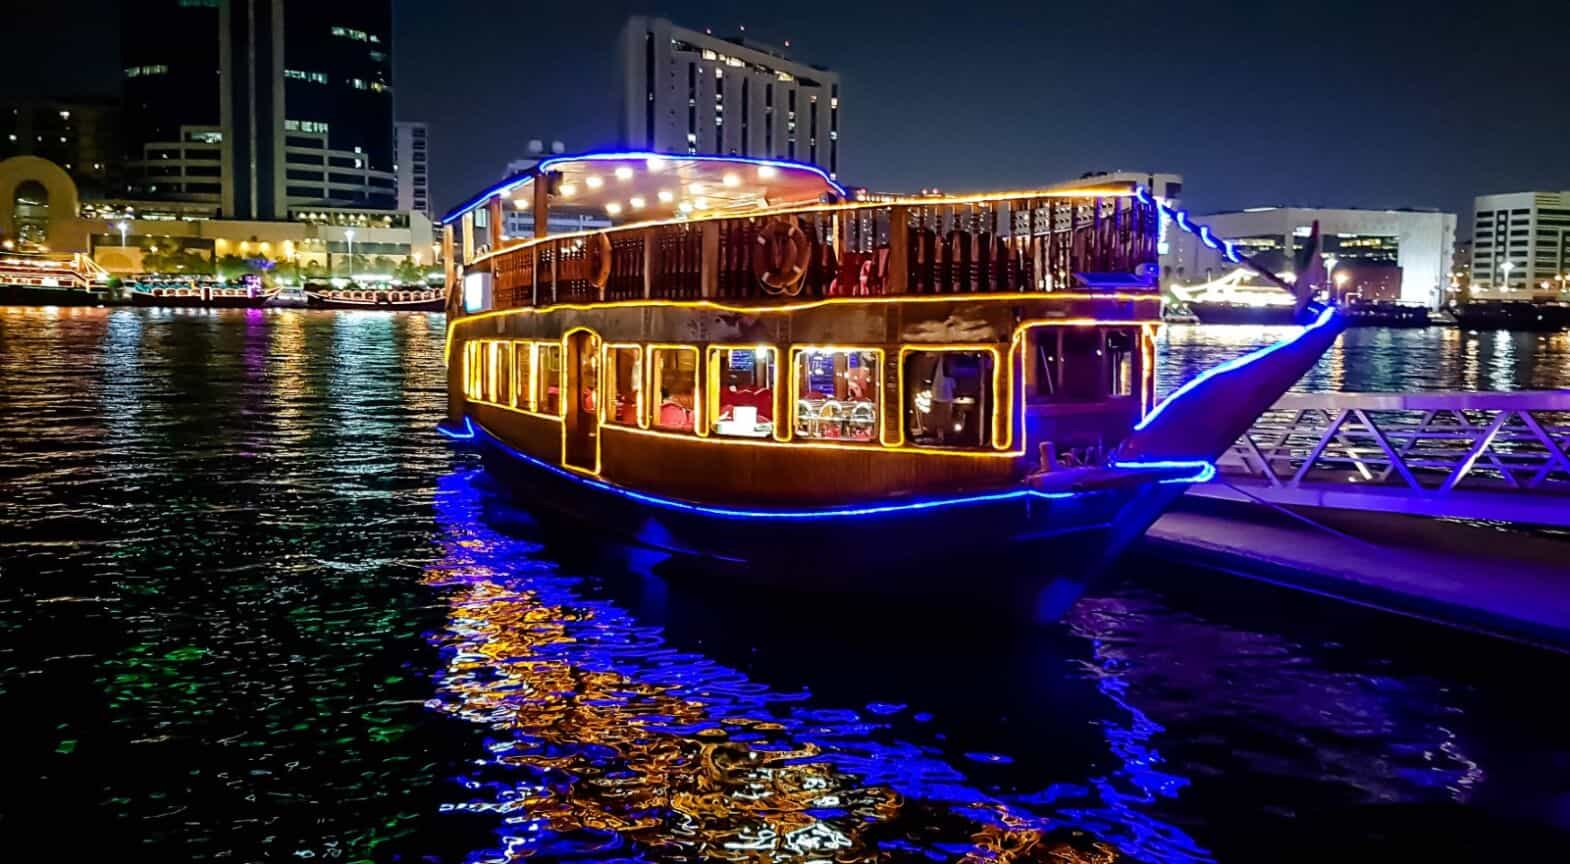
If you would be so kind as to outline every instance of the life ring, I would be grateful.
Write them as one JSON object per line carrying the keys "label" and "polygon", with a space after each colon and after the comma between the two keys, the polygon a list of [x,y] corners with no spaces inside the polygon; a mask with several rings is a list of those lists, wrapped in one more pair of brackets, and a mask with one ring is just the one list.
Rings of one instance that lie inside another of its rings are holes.
{"label": "life ring", "polygon": [[791,289],[798,287],[806,273],[811,261],[812,248],[807,236],[792,219],[776,219],[764,224],[757,234],[752,256],[753,273],[765,289],[773,293],[795,293]]}
{"label": "life ring", "polygon": [[602,232],[595,235],[588,244],[588,280],[595,288],[604,288],[608,283],[612,270],[612,244],[607,234]]}

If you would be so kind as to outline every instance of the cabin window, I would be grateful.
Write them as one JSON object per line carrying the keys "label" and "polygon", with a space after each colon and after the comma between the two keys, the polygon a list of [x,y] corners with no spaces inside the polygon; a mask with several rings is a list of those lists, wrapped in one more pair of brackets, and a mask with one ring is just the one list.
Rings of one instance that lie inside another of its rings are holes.
{"label": "cabin window", "polygon": [[714,348],[710,355],[712,388],[710,399],[712,434],[733,437],[766,438],[773,434],[774,389],[776,385],[776,353],[773,346]]}
{"label": "cabin window", "polygon": [[473,400],[481,399],[482,390],[480,385],[482,369],[481,359],[483,343],[472,340],[464,344],[464,390],[466,398]]}
{"label": "cabin window", "polygon": [[637,346],[608,346],[605,350],[604,377],[604,390],[606,397],[604,418],[606,422],[630,426],[641,426],[640,418],[643,414],[642,348]]}
{"label": "cabin window", "polygon": [[871,442],[879,440],[881,351],[859,349],[799,349],[794,355],[794,435],[800,438]]}
{"label": "cabin window", "polygon": [[555,416],[561,416],[560,391],[562,367],[562,346],[558,343],[543,343],[538,346],[537,354],[536,391],[536,409],[539,413]]}
{"label": "cabin window", "polygon": [[486,347],[484,400],[492,403],[506,404],[509,397],[509,375],[511,363],[509,344],[501,341],[489,341]]}
{"label": "cabin window", "polygon": [[654,392],[652,424],[657,429],[679,432],[693,432],[695,428],[695,415],[697,404],[697,349],[688,347],[651,348],[651,363]]}
{"label": "cabin window", "polygon": [[1116,397],[1132,396],[1135,391],[1135,351],[1138,344],[1138,328],[1076,327],[1039,327],[1032,332],[1031,343],[1036,376],[1035,393],[1048,403],[1093,403]]}
{"label": "cabin window", "polygon": [[991,443],[991,419],[997,409],[994,403],[995,356],[990,351],[914,351],[904,357],[903,385],[905,440],[922,446],[985,447]]}
{"label": "cabin window", "polygon": [[513,390],[515,407],[528,411],[535,411],[535,387],[532,375],[534,368],[535,345],[527,342],[515,342],[514,349]]}

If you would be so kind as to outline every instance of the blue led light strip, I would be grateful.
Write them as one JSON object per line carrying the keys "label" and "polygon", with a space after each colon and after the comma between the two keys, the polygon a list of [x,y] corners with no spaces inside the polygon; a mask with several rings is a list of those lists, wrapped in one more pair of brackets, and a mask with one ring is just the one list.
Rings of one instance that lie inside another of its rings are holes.
{"label": "blue led light strip", "polygon": [[1202,460],[1176,460],[1172,461],[1113,461],[1110,466],[1116,469],[1140,471],[1171,470],[1194,470],[1194,475],[1162,479],[1158,482],[1162,484],[1191,483],[1204,483],[1214,478],[1217,470],[1213,464]]}
{"label": "blue led light strip", "polygon": [[1164,399],[1134,427],[1134,431],[1141,431],[1149,425],[1169,406],[1204,382],[1218,375],[1249,364],[1274,352],[1295,344],[1317,329],[1327,326],[1333,319],[1336,313],[1335,307],[1325,307],[1314,321],[1292,337],[1264,347],[1206,370],[1189,381]]}
{"label": "blue led light strip", "polygon": [[511,191],[548,172],[554,164],[582,161],[622,161],[645,160],[721,162],[771,167],[789,170],[803,170],[818,175],[843,198],[849,198],[847,190],[816,165],[791,161],[727,155],[677,154],[636,151],[624,152],[605,152],[555,156],[545,159],[524,175],[507,178],[482,192],[442,217],[438,224],[443,225],[449,224],[498,193]]}
{"label": "blue led light strip", "polygon": [[[974,504],[1031,499],[1055,500],[1079,497],[1082,492],[1045,492],[1028,488],[996,493],[931,499],[894,504],[806,510],[752,510],[707,506],[638,492],[577,474],[516,450],[465,416],[466,434],[437,427],[446,437],[463,439],[476,438],[481,434],[509,455],[561,477],[602,491],[661,508],[732,519],[748,519],[804,521],[820,519],[871,516],[939,509]],[[1214,476],[1214,466],[1204,461],[1118,462],[1113,467],[1125,470],[1197,469],[1195,475],[1159,480],[1161,484],[1203,482]]]}
{"label": "blue led light strip", "polygon": [[476,431],[471,419],[465,415],[464,420],[464,426],[466,431],[459,431],[447,428],[445,425],[438,424],[436,428],[438,432],[449,439],[458,440],[470,440],[476,438]]}
{"label": "blue led light strip", "polygon": [[1187,210],[1174,208],[1154,198],[1150,191],[1142,186],[1135,186],[1135,197],[1143,203],[1157,207],[1161,214],[1171,219],[1184,230],[1198,237],[1208,247],[1219,252],[1229,261],[1235,264],[1244,263],[1243,258],[1232,241],[1217,237],[1208,226],[1193,223]]}

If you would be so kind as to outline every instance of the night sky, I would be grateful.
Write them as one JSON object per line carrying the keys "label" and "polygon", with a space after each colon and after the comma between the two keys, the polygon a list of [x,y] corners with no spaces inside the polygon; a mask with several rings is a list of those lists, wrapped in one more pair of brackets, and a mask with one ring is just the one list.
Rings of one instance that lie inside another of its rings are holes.
{"label": "night sky", "polygon": [[[741,14],[731,2],[647,4],[397,0],[394,51],[398,116],[431,123],[436,203],[443,209],[499,177],[507,160],[524,156],[529,138],[562,139],[572,151],[613,144],[616,128],[615,36],[628,13],[661,14],[685,26],[725,33],[744,23],[750,36],[777,43],[790,38],[795,59],[828,66],[842,73],[842,181],[899,192],[934,185],[953,191],[1044,184],[1100,169],[1166,170],[1185,174],[1186,203],[1199,212],[1280,203],[1333,206],[1442,208],[1467,215],[1473,194],[1570,187],[1570,2],[1471,4],[1468,15],[1449,14],[1444,3],[1140,3],[1109,0],[996,4],[968,0],[935,5],[858,2],[775,3]],[[2,87],[62,95],[113,92],[118,85],[117,2],[20,3],[4,41],[8,69],[24,71]]]}

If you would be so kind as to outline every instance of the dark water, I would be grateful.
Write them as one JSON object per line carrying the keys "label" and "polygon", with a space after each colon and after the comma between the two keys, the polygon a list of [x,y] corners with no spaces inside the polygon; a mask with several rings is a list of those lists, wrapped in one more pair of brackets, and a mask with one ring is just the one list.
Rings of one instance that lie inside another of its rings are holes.
{"label": "dark water", "polygon": [[[0,841],[6,860],[116,860],[559,861],[1201,861],[1342,860],[1423,852],[1431,860],[1563,860],[1570,832],[1570,732],[1557,701],[1570,661],[1240,582],[1133,560],[1056,626],[1007,628],[957,611],[845,608],[835,599],[705,590],[648,576],[654,560],[548,537],[430,433],[444,405],[440,317],[345,313],[0,312],[0,711],[5,728]],[[1232,344],[1208,348],[1172,332],[1185,357],[1245,350]]]}

